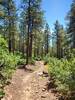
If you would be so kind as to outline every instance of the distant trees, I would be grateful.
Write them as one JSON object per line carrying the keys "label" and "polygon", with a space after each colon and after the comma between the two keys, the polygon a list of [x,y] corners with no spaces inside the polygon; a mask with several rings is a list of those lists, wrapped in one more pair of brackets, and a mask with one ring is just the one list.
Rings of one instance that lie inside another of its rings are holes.
{"label": "distant trees", "polygon": [[[3,19],[3,24],[4,32],[4,36],[7,37],[8,37],[8,44],[9,52],[11,52],[11,50],[14,54],[15,48],[15,40],[16,26],[16,9],[15,4],[13,0],[3,0],[1,3],[3,10],[3,15],[1,16]],[[7,36],[6,35],[7,33]]]}
{"label": "distant trees", "polygon": [[[53,43],[52,46],[54,51],[56,54],[58,59],[59,58],[60,59],[61,58],[66,55],[64,54],[69,51],[68,50],[70,51],[72,48],[75,48],[75,0],[73,0],[70,11],[69,12],[67,16],[68,24],[67,23],[67,27],[65,30],[61,24],[60,26],[60,22],[59,24],[58,19],[55,23],[54,32],[53,33],[53,37],[52,35],[53,39],[51,40],[54,40],[55,44],[56,42],[56,47],[54,47],[55,46],[53,42],[51,43]],[[56,50],[54,50],[53,47],[54,48],[57,48],[56,49]],[[57,50],[57,52],[55,51]]]}
{"label": "distant trees", "polygon": [[65,32],[62,25],[61,26],[57,20],[55,23],[55,27],[54,32],[56,40],[56,46],[57,54],[57,58],[59,58],[59,59],[63,57],[64,49],[64,34]]}
{"label": "distant trees", "polygon": [[[65,30],[61,24],[60,26],[60,24],[57,20],[55,23],[54,31],[52,35],[52,50],[55,54],[56,52],[57,58],[62,58],[64,54],[65,57],[65,52],[68,52],[68,49],[70,52],[70,50],[75,48],[75,0],[72,1],[74,2],[72,2],[70,10],[68,14],[67,13],[67,17],[68,23],[66,28]],[[56,46],[55,48],[55,44],[56,42]],[[55,51],[57,50],[57,52]],[[56,50],[55,49],[56,47]]]}
{"label": "distant trees", "polygon": [[48,24],[46,22],[45,31],[44,29],[44,34],[45,42],[44,40],[45,44],[45,54],[46,56],[49,52],[50,39],[50,29]]}

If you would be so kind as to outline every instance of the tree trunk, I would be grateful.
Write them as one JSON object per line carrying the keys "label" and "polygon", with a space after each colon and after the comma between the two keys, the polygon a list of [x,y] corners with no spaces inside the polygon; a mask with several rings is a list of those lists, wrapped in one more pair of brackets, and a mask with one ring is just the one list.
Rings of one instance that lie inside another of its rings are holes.
{"label": "tree trunk", "polygon": [[30,0],[29,0],[28,5],[29,5],[28,10],[28,29],[27,40],[27,44],[26,57],[26,64],[30,63],[29,62],[29,44],[30,36],[29,38],[30,34]]}
{"label": "tree trunk", "polygon": [[30,44],[29,49],[30,47],[29,52],[29,56],[31,60],[32,57],[32,43],[33,37],[31,32],[30,40]]}
{"label": "tree trunk", "polygon": [[[8,26],[9,38],[8,42],[9,52],[13,51],[12,50],[11,41],[11,23],[10,17],[9,19],[9,26]],[[8,16],[9,18],[10,16],[10,12],[9,3],[7,8],[8,10]]]}
{"label": "tree trunk", "polygon": [[47,49],[46,54],[48,54],[49,50],[49,46],[48,37],[48,33],[47,35]]}

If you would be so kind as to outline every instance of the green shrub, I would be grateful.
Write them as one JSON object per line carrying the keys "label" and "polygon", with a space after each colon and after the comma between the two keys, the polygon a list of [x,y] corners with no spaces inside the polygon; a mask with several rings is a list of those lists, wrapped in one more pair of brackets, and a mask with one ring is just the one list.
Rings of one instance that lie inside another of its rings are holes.
{"label": "green shrub", "polygon": [[7,48],[7,42],[0,34],[0,49],[2,49],[6,50]]}
{"label": "green shrub", "polygon": [[5,94],[1,88],[0,90],[0,100],[1,100],[1,97],[2,99]]}
{"label": "green shrub", "polygon": [[48,71],[50,76],[52,76],[55,81],[55,83],[57,86],[57,90],[63,93],[66,93],[67,94],[69,90],[70,92],[75,91],[75,58],[71,58],[73,59],[68,61],[67,59],[63,59],[59,60],[56,58],[50,58],[49,56],[48,61],[48,66],[49,64]]}
{"label": "green shrub", "polygon": [[47,55],[48,56],[44,57],[44,64],[48,64],[50,59],[51,58]]}
{"label": "green shrub", "polygon": [[34,57],[33,59],[37,60],[35,61],[40,61],[42,59],[39,55],[39,57]]}
{"label": "green shrub", "polygon": [[65,52],[65,58],[67,58],[69,60],[73,58],[75,58],[75,49],[67,49]]}

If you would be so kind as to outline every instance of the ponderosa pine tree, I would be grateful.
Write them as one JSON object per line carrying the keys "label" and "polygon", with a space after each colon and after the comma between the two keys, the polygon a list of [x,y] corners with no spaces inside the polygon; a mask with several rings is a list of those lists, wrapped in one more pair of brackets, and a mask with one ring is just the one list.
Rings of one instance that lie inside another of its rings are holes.
{"label": "ponderosa pine tree", "polygon": [[9,52],[13,51],[14,54],[15,48],[15,40],[16,26],[16,22],[15,24],[16,18],[16,9],[15,4],[13,0],[8,0],[7,9],[8,12],[7,15],[8,13],[7,17],[8,21],[8,25],[9,37]]}
{"label": "ponderosa pine tree", "polygon": [[35,30],[37,30],[41,27],[42,23],[42,18],[43,20],[42,16],[42,12],[40,8],[41,0],[23,0],[23,4],[25,4],[25,8],[24,6],[23,9],[25,12],[26,17],[25,18],[24,20],[26,20],[26,24],[28,28],[27,35],[27,45],[26,43],[27,48],[26,52],[27,58],[26,56],[27,61],[26,59],[26,64],[28,64],[30,58],[31,60],[32,56],[32,51],[33,39]]}
{"label": "ponderosa pine tree", "polygon": [[73,0],[70,11],[69,12],[67,16],[68,22],[69,20],[68,25],[67,31],[68,37],[68,42],[70,45],[69,44],[70,48],[75,48],[75,0]]}
{"label": "ponderosa pine tree", "polygon": [[19,26],[20,30],[19,39],[19,43],[20,47],[19,45],[19,51],[22,52],[23,56],[25,55],[26,51],[26,46],[27,34],[27,30],[26,17],[26,15],[24,9],[21,13],[20,18],[20,25]]}
{"label": "ponderosa pine tree", "polygon": [[57,52],[57,58],[59,58],[59,59],[63,57],[63,53],[64,49],[63,51],[64,47],[63,49],[64,43],[64,31],[63,26],[59,24],[58,19],[55,23],[55,30],[54,28],[55,31],[54,32],[56,36],[56,40]]}
{"label": "ponderosa pine tree", "polygon": [[44,45],[45,49],[45,54],[46,56],[49,52],[49,48],[50,40],[50,29],[48,24],[46,23],[45,29],[44,34],[45,32],[44,36],[45,42],[44,40],[45,43],[45,47]]}

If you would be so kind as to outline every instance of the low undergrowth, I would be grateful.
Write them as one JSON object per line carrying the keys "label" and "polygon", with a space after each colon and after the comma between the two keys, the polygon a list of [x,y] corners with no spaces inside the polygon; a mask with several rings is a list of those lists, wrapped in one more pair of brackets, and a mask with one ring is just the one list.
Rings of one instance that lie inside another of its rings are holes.
{"label": "low undergrowth", "polygon": [[54,83],[57,87],[56,86],[57,91],[61,94],[66,98],[68,97],[68,99],[64,99],[64,100],[68,100],[70,97],[70,100],[75,100],[75,58],[72,58],[68,60],[66,59],[60,59],[60,60],[56,58],[50,57],[46,57],[45,60],[45,64],[48,64],[48,70],[50,77],[52,77],[54,79]]}

